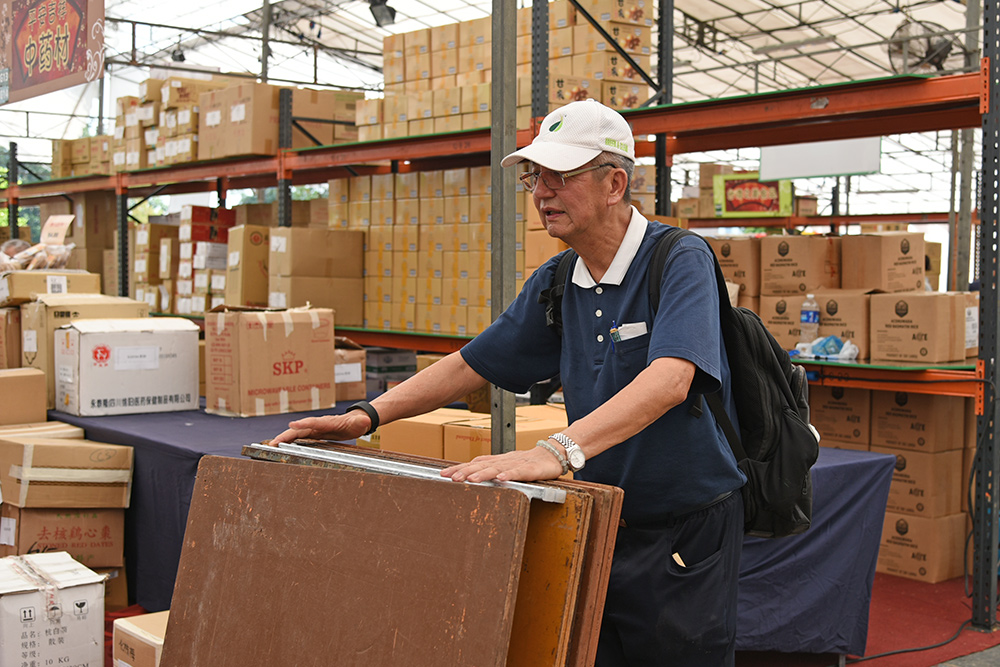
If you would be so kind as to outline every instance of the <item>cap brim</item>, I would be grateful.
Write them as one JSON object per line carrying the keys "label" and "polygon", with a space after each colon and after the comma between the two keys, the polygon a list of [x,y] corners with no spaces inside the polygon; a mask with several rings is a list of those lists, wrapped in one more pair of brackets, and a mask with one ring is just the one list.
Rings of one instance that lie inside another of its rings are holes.
{"label": "cap brim", "polygon": [[547,169],[560,172],[570,171],[586,164],[601,154],[600,150],[567,145],[554,142],[537,141],[521,149],[504,157],[501,163],[501,167],[507,167],[522,161],[527,160]]}

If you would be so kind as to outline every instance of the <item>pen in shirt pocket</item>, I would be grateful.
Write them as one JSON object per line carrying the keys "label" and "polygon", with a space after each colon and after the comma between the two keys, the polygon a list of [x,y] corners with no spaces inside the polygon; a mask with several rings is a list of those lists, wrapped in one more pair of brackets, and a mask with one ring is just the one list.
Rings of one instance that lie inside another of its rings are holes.
{"label": "pen in shirt pocket", "polygon": [[609,332],[611,337],[612,349],[614,349],[615,342],[621,342],[621,339],[616,322],[616,320],[612,320],[612,327]]}

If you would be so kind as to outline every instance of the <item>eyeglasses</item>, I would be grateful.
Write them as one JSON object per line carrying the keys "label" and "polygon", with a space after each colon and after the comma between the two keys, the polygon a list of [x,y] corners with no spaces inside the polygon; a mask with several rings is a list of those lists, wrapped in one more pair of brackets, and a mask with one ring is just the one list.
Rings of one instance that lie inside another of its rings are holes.
{"label": "eyeglasses", "polygon": [[540,172],[536,171],[526,172],[518,178],[528,192],[533,192],[537,186],[539,177],[548,189],[553,190],[558,190],[564,188],[566,184],[566,179],[574,176],[605,167],[614,167],[614,163],[604,163],[563,173],[551,171]]}

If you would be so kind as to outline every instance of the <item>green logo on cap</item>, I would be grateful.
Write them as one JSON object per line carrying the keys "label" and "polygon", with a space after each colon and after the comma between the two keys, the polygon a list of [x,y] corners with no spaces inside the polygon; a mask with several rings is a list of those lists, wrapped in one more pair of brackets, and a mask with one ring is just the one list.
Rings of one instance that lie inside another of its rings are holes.
{"label": "green logo on cap", "polygon": [[561,116],[559,120],[551,125],[548,130],[550,132],[555,132],[562,128],[564,118]]}
{"label": "green logo on cap", "polygon": [[627,152],[628,150],[628,145],[626,142],[620,141],[610,138],[605,138],[605,145],[612,148]]}

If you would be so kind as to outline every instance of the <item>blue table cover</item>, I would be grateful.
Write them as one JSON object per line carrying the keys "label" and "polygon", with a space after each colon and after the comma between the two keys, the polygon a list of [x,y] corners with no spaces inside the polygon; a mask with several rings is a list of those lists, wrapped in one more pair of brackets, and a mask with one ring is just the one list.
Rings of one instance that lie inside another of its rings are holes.
{"label": "blue table cover", "polygon": [[[803,535],[773,540],[746,538],[741,569],[737,647],[741,650],[863,654],[866,644],[870,595],[894,458],[888,455],[820,447],[820,457],[813,470],[814,512],[812,527]],[[131,507],[126,511],[125,561],[131,600],[150,611],[169,609],[199,460],[203,455],[240,456],[242,446],[273,437],[285,429],[289,421],[302,416],[342,411],[347,402],[332,410],[248,418],[228,418],[197,411],[101,417],[78,417],[51,410],[50,418],[84,427],[88,439],[135,447]]]}

